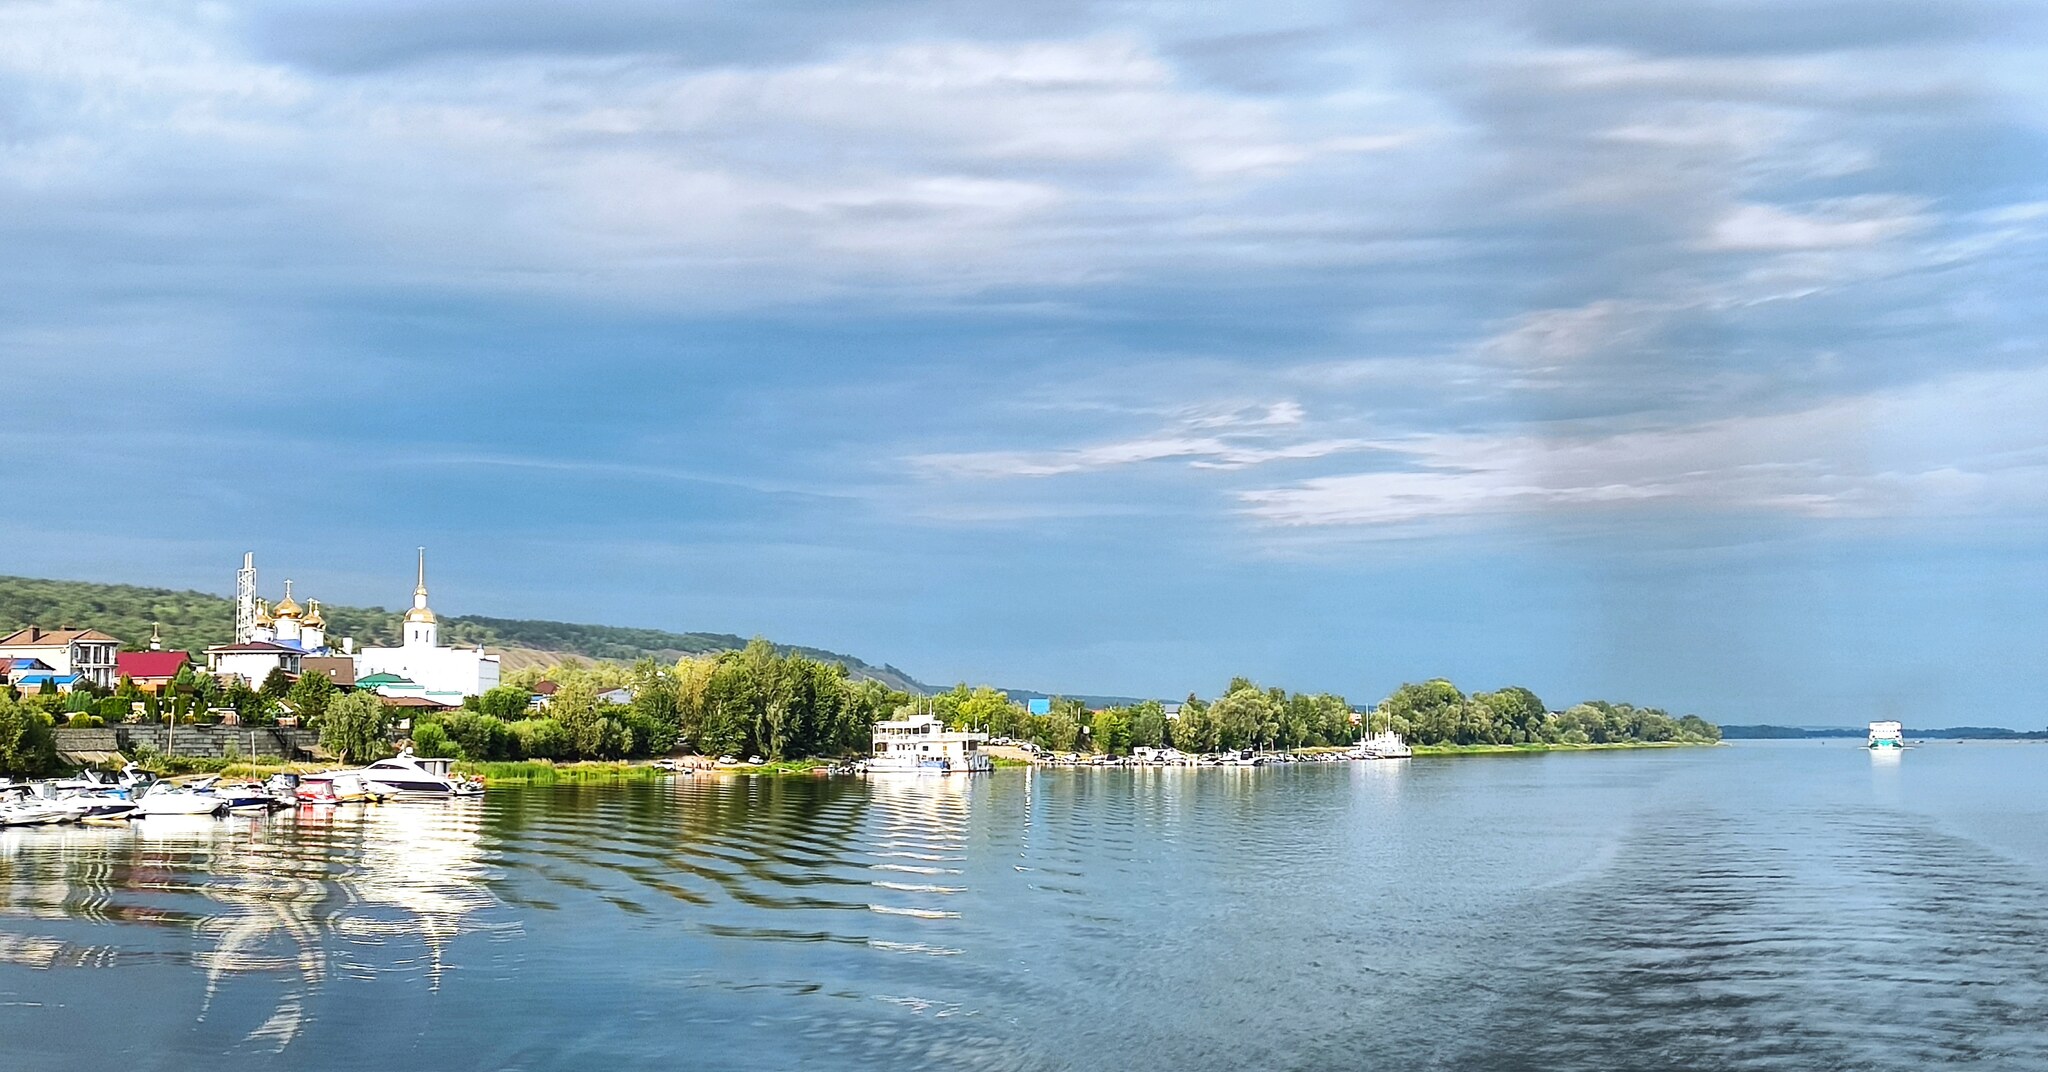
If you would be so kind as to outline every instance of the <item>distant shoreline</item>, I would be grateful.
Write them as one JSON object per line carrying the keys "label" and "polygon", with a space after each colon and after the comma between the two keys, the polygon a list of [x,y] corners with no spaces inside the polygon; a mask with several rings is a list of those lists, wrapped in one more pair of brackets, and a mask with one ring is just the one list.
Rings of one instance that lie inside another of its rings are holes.
{"label": "distant shoreline", "polygon": [[[1765,724],[1723,725],[1721,731],[1724,740],[1821,739],[1860,739],[1866,737],[1868,729],[1860,727],[1794,727]],[[2028,731],[2001,727],[1955,726],[1923,729],[1906,728],[1905,735],[1908,739],[2013,740],[2048,740],[2048,730]]]}

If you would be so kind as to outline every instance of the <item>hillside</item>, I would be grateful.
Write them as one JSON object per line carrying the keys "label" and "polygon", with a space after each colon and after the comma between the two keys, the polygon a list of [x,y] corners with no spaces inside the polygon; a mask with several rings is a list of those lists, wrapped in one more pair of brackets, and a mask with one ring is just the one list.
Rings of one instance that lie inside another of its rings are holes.
{"label": "hillside", "polygon": [[[29,625],[94,627],[110,633],[132,649],[146,644],[153,622],[159,624],[166,647],[196,651],[232,640],[234,614],[232,598],[209,593],[123,585],[0,576],[0,633]],[[630,661],[646,655],[665,660],[743,648],[747,639],[733,634],[668,631],[535,620],[442,615],[442,640],[452,644],[479,644],[504,656],[508,668],[552,662],[568,657]],[[399,611],[321,604],[331,638],[353,637],[358,646],[396,644],[400,636]],[[876,666],[855,657],[812,647],[778,645],[782,650],[844,665],[856,677],[874,679],[899,689],[927,692],[927,687],[890,665]]]}

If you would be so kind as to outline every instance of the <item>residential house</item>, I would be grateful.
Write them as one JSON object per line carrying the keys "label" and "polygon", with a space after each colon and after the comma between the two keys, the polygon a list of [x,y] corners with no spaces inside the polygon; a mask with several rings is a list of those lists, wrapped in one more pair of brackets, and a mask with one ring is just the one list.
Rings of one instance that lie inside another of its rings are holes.
{"label": "residential house", "polygon": [[9,658],[0,660],[0,686],[6,686],[19,676],[34,674],[45,674],[54,673],[54,668],[40,659],[32,658]]}
{"label": "residential house", "polygon": [[304,653],[298,648],[267,641],[250,641],[207,648],[208,670],[219,676],[238,678],[253,687],[260,687],[272,671],[281,670],[296,677],[301,671]]}
{"label": "residential house", "polygon": [[138,652],[119,652],[116,657],[116,679],[126,679],[144,692],[156,694],[166,688],[181,670],[193,662],[189,653],[182,651],[151,650]]}
{"label": "residential house", "polygon": [[115,638],[98,630],[70,628],[50,630],[30,625],[0,639],[0,660],[27,658],[38,659],[45,663],[58,675],[76,675],[83,680],[99,687],[110,688],[115,684],[116,657],[121,643]]}
{"label": "residential house", "polygon": [[322,656],[308,655],[302,659],[302,673],[321,672],[335,685],[345,690],[356,688],[355,663],[353,657],[345,655]]}
{"label": "residential house", "polygon": [[39,693],[47,681],[59,693],[69,693],[86,680],[79,674],[57,674],[49,672],[35,672],[18,675],[12,682],[12,688],[25,695]]}

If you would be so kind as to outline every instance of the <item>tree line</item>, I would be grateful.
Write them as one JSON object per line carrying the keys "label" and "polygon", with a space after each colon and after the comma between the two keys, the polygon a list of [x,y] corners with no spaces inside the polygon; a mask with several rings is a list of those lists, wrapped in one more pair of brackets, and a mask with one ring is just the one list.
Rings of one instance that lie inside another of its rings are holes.
{"label": "tree line", "polygon": [[[1405,684],[1362,712],[1332,693],[1294,693],[1237,678],[1213,699],[1192,695],[1176,706],[1150,701],[1093,710],[1073,698],[1054,698],[1047,713],[1034,714],[1000,689],[962,686],[922,698],[869,679],[854,679],[844,667],[756,640],[737,651],[626,664],[578,662],[513,671],[501,686],[467,700],[460,710],[416,715],[409,735],[419,754],[483,761],[527,759],[627,759],[687,751],[773,760],[864,755],[875,721],[927,710],[953,729],[975,730],[1056,751],[1123,755],[1140,746],[1195,752],[1350,745],[1364,734],[1390,728],[1417,745],[1707,742],[1720,739],[1719,728],[1697,716],[1596,700],[1553,711],[1528,688],[1466,694],[1444,679]],[[353,763],[384,751],[398,714],[372,693],[346,693],[316,671],[293,680],[276,673],[255,689],[186,670],[158,697],[124,685],[104,697],[88,691],[0,698],[0,773],[37,774],[55,764],[49,728],[63,720],[82,725],[125,716],[139,704],[150,719],[199,720],[209,708],[232,707],[245,724],[263,724],[288,711],[320,734],[324,747]],[[556,686],[552,696],[537,704],[533,688],[545,679]],[[621,688],[631,699],[613,703],[604,695]]]}

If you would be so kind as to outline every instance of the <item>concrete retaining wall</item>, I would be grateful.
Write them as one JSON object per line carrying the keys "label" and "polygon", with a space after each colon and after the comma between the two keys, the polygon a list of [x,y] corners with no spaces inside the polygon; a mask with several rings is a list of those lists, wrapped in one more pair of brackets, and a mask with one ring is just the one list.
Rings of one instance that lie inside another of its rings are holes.
{"label": "concrete retaining wall", "polygon": [[311,758],[311,749],[318,744],[318,733],[307,729],[213,725],[176,727],[135,724],[93,729],[58,727],[54,730],[58,750],[63,753],[100,752],[131,752],[138,744],[162,752],[175,750],[175,754],[217,758],[233,755],[245,757],[265,756],[293,759]]}

